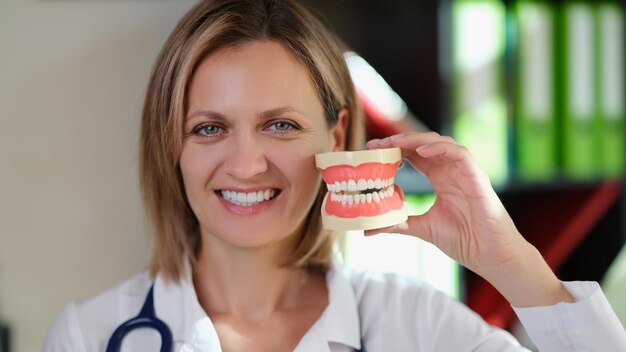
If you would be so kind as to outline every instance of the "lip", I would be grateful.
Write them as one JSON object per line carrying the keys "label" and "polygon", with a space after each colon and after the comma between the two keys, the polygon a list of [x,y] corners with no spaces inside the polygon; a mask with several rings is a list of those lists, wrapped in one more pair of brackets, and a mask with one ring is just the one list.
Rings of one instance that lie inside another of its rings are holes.
{"label": "lip", "polygon": [[[266,210],[274,204],[282,195],[282,189],[270,186],[257,186],[250,188],[228,187],[216,189],[214,192],[220,203],[230,212],[236,215],[256,215]],[[271,199],[255,205],[245,206],[237,205],[228,201],[221,196],[221,191],[229,191],[245,193],[257,192],[261,190],[265,190],[267,189],[273,189],[278,191],[278,194]]]}

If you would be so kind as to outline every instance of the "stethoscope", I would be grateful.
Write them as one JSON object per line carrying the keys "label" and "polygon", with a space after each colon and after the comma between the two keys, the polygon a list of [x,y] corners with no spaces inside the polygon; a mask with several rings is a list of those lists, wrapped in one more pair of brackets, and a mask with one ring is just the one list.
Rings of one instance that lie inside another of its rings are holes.
{"label": "stethoscope", "polygon": [[171,331],[165,322],[159,319],[155,314],[153,294],[154,284],[152,284],[145,299],[144,303],[138,315],[135,317],[128,320],[119,326],[113,333],[107,344],[106,352],[119,352],[123,338],[131,331],[138,328],[149,328],[157,330],[161,337],[162,342],[160,352],[171,352],[173,344],[172,345],[173,340]]}
{"label": "stethoscope", "polygon": [[[151,328],[157,330],[161,337],[162,341],[160,352],[172,352],[173,340],[171,331],[165,322],[159,319],[155,314],[153,292],[154,284],[152,284],[145,299],[144,303],[138,315],[135,317],[128,320],[119,326],[113,333],[107,344],[106,352],[119,352],[123,338],[131,331],[138,328]],[[362,339],[361,344],[362,348],[357,352],[365,352],[365,348]]]}

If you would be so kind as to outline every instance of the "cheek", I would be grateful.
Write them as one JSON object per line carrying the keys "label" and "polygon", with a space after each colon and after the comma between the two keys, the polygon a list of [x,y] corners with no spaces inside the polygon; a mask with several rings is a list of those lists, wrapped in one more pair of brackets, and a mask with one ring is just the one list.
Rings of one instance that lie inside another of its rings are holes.
{"label": "cheek", "polygon": [[214,167],[211,163],[212,159],[207,157],[208,153],[204,152],[195,146],[188,146],[183,149],[180,158],[180,167],[185,188],[188,197],[191,199],[195,191],[202,189],[208,177]]}
{"label": "cheek", "polygon": [[314,147],[310,146],[292,146],[275,149],[272,153],[273,162],[276,166],[285,176],[290,184],[295,187],[297,192],[308,193],[314,191],[319,185],[321,181],[321,176],[315,165],[315,155],[318,151]]}

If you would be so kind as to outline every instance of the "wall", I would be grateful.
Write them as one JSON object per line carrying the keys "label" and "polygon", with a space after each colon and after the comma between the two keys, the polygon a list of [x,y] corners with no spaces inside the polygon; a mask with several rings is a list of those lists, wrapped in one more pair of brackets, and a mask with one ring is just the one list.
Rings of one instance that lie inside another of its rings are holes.
{"label": "wall", "polygon": [[1,0],[0,5],[0,319],[11,326],[14,351],[38,351],[50,324],[69,301],[87,298],[142,270],[147,260],[148,245],[137,182],[138,130],[142,100],[151,66],[165,38],[176,22],[195,1],[99,0]]}

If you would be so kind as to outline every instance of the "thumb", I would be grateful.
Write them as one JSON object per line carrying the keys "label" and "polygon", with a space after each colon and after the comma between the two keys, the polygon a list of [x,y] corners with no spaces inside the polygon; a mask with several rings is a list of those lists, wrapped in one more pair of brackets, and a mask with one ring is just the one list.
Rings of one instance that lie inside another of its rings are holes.
{"label": "thumb", "polygon": [[411,235],[422,239],[428,242],[431,242],[431,233],[427,218],[425,215],[419,215],[409,216],[406,221],[399,224],[381,228],[367,230],[363,231],[365,236],[369,236],[381,233],[391,233]]}

